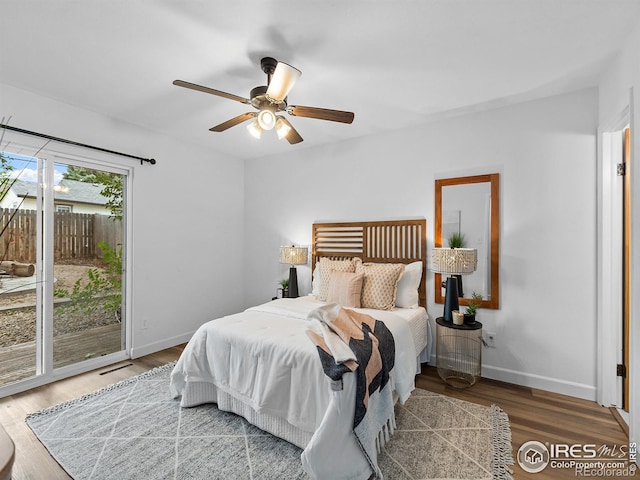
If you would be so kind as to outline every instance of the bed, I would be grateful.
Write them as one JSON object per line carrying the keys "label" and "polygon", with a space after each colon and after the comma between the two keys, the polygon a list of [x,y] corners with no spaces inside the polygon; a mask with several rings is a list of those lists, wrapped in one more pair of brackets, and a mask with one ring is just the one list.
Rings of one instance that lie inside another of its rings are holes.
{"label": "bed", "polygon": [[[310,324],[316,312],[336,305],[336,294],[343,302],[343,286],[335,279],[348,277],[339,271],[342,266],[354,263],[363,275],[352,274],[349,278],[363,277],[361,306],[349,306],[348,310],[368,315],[382,322],[391,332],[395,341],[395,362],[390,378],[394,401],[405,402],[414,387],[414,378],[422,363],[428,361],[432,344],[426,307],[426,221],[422,219],[378,222],[314,223],[312,251],[313,292],[307,296],[279,299],[203,324],[189,342],[172,372],[170,386],[173,396],[180,398],[182,408],[213,402],[221,409],[241,415],[254,425],[304,449],[301,458],[303,467],[312,478],[328,479],[366,479],[376,472],[376,465],[364,456],[354,437],[350,423],[355,411],[353,398],[356,387],[355,374],[344,374],[339,388],[326,376],[318,356],[318,348],[310,339]],[[378,271],[400,271],[394,286],[393,305],[389,308],[388,295],[364,302],[364,294],[371,290]],[[385,444],[383,434],[374,441]]]}

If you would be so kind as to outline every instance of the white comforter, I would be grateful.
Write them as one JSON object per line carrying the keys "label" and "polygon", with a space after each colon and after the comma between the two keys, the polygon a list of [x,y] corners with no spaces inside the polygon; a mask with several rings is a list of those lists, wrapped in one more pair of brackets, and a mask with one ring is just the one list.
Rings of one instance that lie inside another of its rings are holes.
{"label": "white comforter", "polygon": [[[229,394],[250,406],[257,412],[285,419],[294,426],[307,432],[314,432],[302,455],[303,467],[314,479],[367,479],[372,472],[355,441],[352,429],[354,407],[355,375],[351,373],[345,375],[343,391],[332,391],[322,368],[316,348],[305,334],[308,313],[323,304],[309,296],[295,299],[281,299],[203,324],[191,339],[177,363],[171,376],[171,389],[175,397],[182,394],[188,382],[204,383]],[[417,353],[408,322],[392,312],[358,309],[384,322],[393,334],[396,346],[395,365],[391,375],[392,383],[399,400],[404,403],[414,388]],[[183,398],[182,406],[194,406],[185,403]]]}

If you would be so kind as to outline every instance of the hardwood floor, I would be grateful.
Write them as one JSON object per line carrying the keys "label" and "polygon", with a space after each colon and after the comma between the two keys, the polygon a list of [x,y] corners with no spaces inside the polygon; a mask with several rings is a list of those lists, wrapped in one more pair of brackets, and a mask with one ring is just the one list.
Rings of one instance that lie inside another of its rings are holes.
{"label": "hardwood floor", "polygon": [[[535,440],[552,443],[625,445],[629,440],[609,410],[592,402],[552,393],[483,379],[469,389],[459,390],[447,386],[441,381],[433,367],[425,367],[416,380],[417,387],[483,405],[497,404],[508,414],[511,422],[513,455],[514,459],[520,446],[526,441]],[[49,455],[31,431],[24,421],[27,414],[72,399],[177,359],[183,349],[182,345],[134,360],[126,361],[15,395],[0,399],[0,423],[16,443],[16,458],[13,471],[13,480],[53,480],[70,478]],[[537,474],[529,474],[521,470],[517,463],[513,467],[514,479],[576,479],[573,470],[547,469]],[[127,367],[103,374],[123,364]]]}
{"label": "hardwood floor", "polygon": [[524,479],[549,480],[562,479],[577,479],[575,471],[568,469],[555,469],[548,467],[540,473],[532,474],[523,471],[517,463],[516,457],[518,450],[523,443],[534,440],[544,443],[588,444],[628,446],[628,437],[609,409],[594,402],[540,390],[504,383],[483,378],[471,388],[462,390],[449,387],[440,379],[434,367],[424,366],[421,374],[416,379],[416,387],[479,404],[487,405],[496,404],[509,415],[512,435],[512,448],[515,464],[512,468],[515,480]]}
{"label": "hardwood floor", "polygon": [[[133,360],[128,360],[103,368],[0,399],[0,423],[15,443],[16,451],[12,480],[69,480],[70,478],[51,456],[38,440],[24,421],[27,414],[35,412],[47,407],[70,400],[139,374],[177,359],[184,348],[182,345]],[[126,367],[115,370],[120,365]]]}

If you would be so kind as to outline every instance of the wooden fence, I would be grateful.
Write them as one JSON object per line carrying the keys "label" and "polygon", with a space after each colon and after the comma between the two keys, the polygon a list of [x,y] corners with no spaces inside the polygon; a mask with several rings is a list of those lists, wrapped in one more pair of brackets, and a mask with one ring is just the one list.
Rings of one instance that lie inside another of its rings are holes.
{"label": "wooden fence", "polygon": [[[66,260],[91,259],[102,257],[102,253],[97,246],[98,242],[105,241],[114,247],[123,242],[123,229],[121,220],[114,220],[107,215],[91,214],[83,214],[64,212],[54,212],[54,261]],[[37,243],[36,236],[37,219],[35,210],[28,210],[0,209],[0,232],[5,231],[0,238],[0,259],[28,263],[35,263]]]}

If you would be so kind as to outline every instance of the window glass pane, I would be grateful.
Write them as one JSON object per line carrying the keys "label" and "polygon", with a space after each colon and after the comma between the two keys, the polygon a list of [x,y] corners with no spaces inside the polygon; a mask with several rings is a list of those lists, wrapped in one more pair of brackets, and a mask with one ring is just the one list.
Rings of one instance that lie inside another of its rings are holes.
{"label": "window glass pane", "polygon": [[123,334],[123,278],[122,253],[124,248],[123,203],[124,175],[59,163],[55,163],[55,172],[53,230],[54,282],[53,336],[53,367],[57,368],[124,349]]}
{"label": "window glass pane", "polygon": [[37,244],[38,240],[36,200],[37,190],[37,159],[5,152],[0,152],[0,386],[35,376],[37,371],[36,337],[37,325],[37,260]]}

